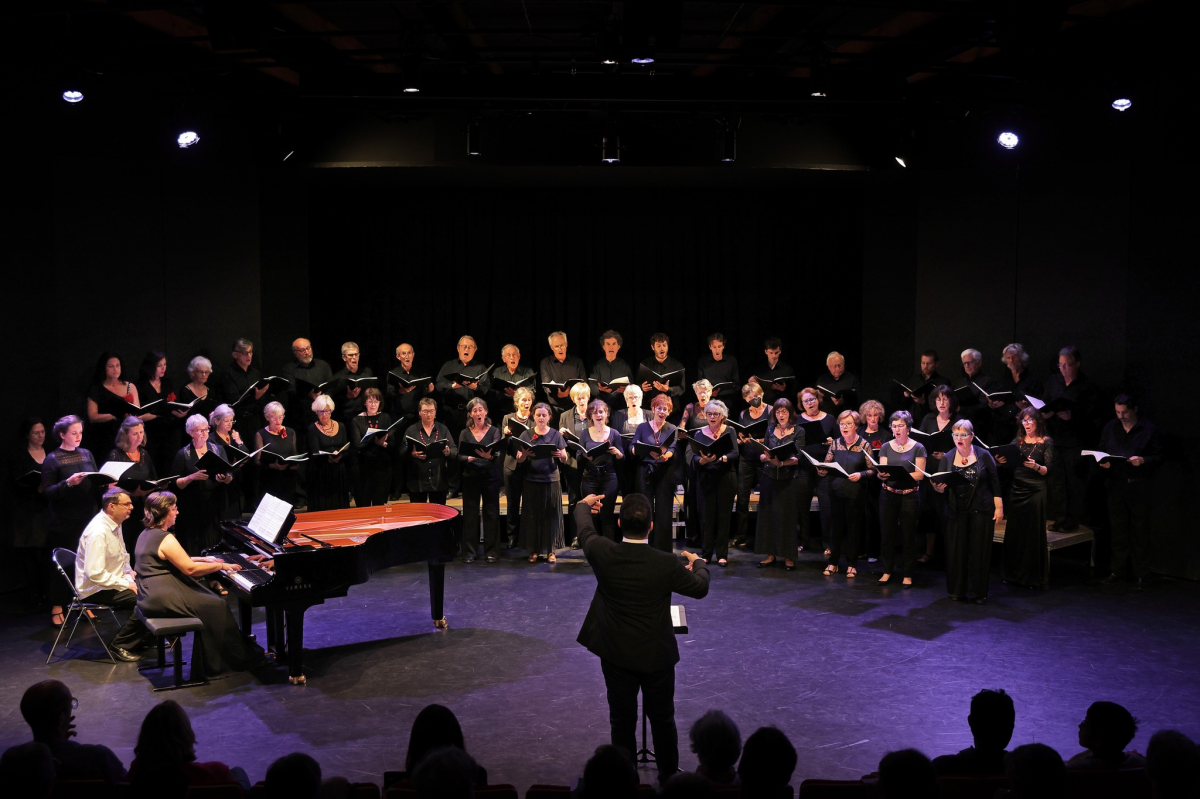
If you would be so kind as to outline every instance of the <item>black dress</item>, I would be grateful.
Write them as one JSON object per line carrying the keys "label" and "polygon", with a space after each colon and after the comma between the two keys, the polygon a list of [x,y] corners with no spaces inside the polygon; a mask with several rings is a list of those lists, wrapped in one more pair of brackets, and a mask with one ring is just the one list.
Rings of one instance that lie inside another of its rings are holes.
{"label": "black dress", "polygon": [[216,392],[210,387],[205,384],[207,391],[203,399],[198,399],[197,395],[190,389],[188,384],[179,389],[179,402],[188,403],[197,400],[187,412],[182,422],[186,423],[186,419],[194,415],[200,415],[207,421],[211,413],[219,403]]}
{"label": "black dress", "polygon": [[[232,482],[227,484],[222,494],[222,504],[218,516],[220,520],[238,519],[243,515],[243,494],[246,489],[244,484],[250,473],[245,470],[254,466],[247,460],[231,472]],[[214,430],[210,432],[209,441],[222,447],[231,463],[243,458],[250,453],[244,442],[240,445],[236,444],[231,436],[228,442]],[[135,518],[141,518],[139,513]]]}
{"label": "black dress", "polygon": [[393,419],[389,414],[381,412],[373,416],[362,414],[353,418],[351,426],[351,439],[357,452],[357,459],[361,488],[361,496],[356,496],[356,506],[380,506],[386,504],[392,477],[392,448],[398,446],[400,431],[396,428],[386,435],[387,445],[381,444],[381,436],[373,435],[364,442],[363,437],[368,429],[385,429],[391,426]]}
{"label": "black dress", "polygon": [[[559,460],[554,457],[527,459],[529,467],[524,479],[522,502],[521,535],[521,547],[530,555],[547,555],[565,547],[561,488],[559,474]],[[544,436],[531,429],[521,434],[520,439],[533,444],[551,443],[558,449],[565,449],[565,441],[557,430],[549,429]]]}
{"label": "black dress", "polygon": [[[651,501],[654,509],[653,528],[651,535],[651,545],[664,552],[673,552],[673,535],[672,520],[674,500],[681,470],[676,462],[687,449],[678,439],[667,451],[671,455],[664,461],[656,461],[649,457],[638,458],[636,489]],[[639,442],[657,447],[667,440],[675,430],[675,425],[666,421],[656,433],[648,420],[637,427],[633,443]]]}
{"label": "black dress", "polygon": [[12,460],[11,472],[14,503],[10,506],[11,546],[18,548],[42,549],[47,545],[46,513],[48,507],[45,495],[40,490],[43,465],[30,454],[27,447],[22,444]]}
{"label": "black dress", "polygon": [[975,462],[966,467],[954,466],[955,452],[949,452],[941,460],[938,471],[952,471],[962,473],[969,483],[945,491],[949,510],[946,533],[946,567],[948,594],[954,599],[966,599],[970,596],[986,600],[994,529],[994,498],[999,495],[1000,487],[996,463],[990,453],[974,445]]}
{"label": "black dress", "polygon": [[[763,480],[760,494],[758,528],[755,540],[756,553],[792,561],[796,556],[799,545],[797,534],[800,513],[808,514],[808,507],[799,508],[800,482],[804,473],[799,465],[777,467],[759,460],[763,467]],[[805,434],[803,429],[796,427],[785,436],[778,435],[778,426],[769,430],[765,443],[772,448],[793,442],[799,447],[804,446]]]}
{"label": "black dress", "polygon": [[479,544],[480,534],[480,515],[482,510],[483,538],[485,557],[498,558],[499,532],[499,500],[501,484],[501,464],[503,448],[494,451],[490,460],[478,457],[475,450],[476,446],[485,446],[499,441],[502,437],[498,427],[488,424],[481,439],[477,439],[474,432],[468,426],[459,433],[458,458],[462,468],[462,496],[463,520],[462,557],[473,559]]}
{"label": "black dress", "polygon": [[307,510],[312,511],[331,510],[348,508],[350,483],[346,465],[350,450],[343,452],[337,463],[329,456],[314,454],[320,452],[336,452],[346,445],[349,441],[345,424],[335,422],[337,429],[332,436],[327,435],[313,423],[307,427],[307,451],[314,456],[307,463],[306,477],[307,487]]}
{"label": "black dress", "polygon": [[115,419],[102,422],[87,422],[84,433],[85,437],[84,444],[91,452],[106,452],[113,447],[118,430],[129,410],[127,403],[132,400],[131,383],[126,383],[126,395],[119,396],[110,391],[101,384],[95,384],[87,391],[87,399],[97,403],[97,413],[113,415]]}
{"label": "black dress", "polygon": [[[752,493],[757,490],[761,491],[765,482],[764,469],[766,465],[759,458],[761,450],[749,439],[740,445],[741,449],[737,472],[737,488],[736,509],[737,521],[736,540],[739,545],[756,539],[756,524],[752,524],[749,506]],[[762,413],[757,417],[753,416],[748,408],[740,412],[739,422],[744,425],[768,419],[768,428],[775,426],[770,407],[761,405]]]}
{"label": "black dress", "polygon": [[[698,483],[697,502],[699,507],[702,531],[702,549],[706,560],[716,559],[725,560],[728,556],[729,533],[737,483],[736,475],[739,452],[734,429],[727,425],[722,435],[730,439],[730,451],[710,463],[700,464],[700,454],[694,450],[689,457],[695,468]],[[698,443],[709,444],[713,442],[707,427],[693,432],[692,436]]]}
{"label": "black dress", "polygon": [[82,531],[99,510],[99,497],[102,492],[89,478],[74,486],[68,485],[67,480],[71,475],[81,472],[97,472],[97,466],[91,452],[81,447],[68,451],[60,447],[47,454],[41,468],[42,476],[42,492],[48,502],[47,527],[47,546],[65,548],[76,551]]}
{"label": "black dress", "polygon": [[[157,470],[163,474],[173,462],[174,456],[183,444],[183,420],[174,416],[169,406],[164,405],[153,409],[154,419],[145,421],[146,447]],[[156,390],[148,380],[142,380],[137,383],[139,399],[143,407],[157,400],[174,401],[178,399],[171,380],[164,375],[159,384],[161,391]],[[141,529],[141,515],[137,516],[139,534]]]}
{"label": "black dress", "polygon": [[[296,497],[297,464],[290,464],[287,469],[281,470],[264,463],[261,454],[257,456],[259,463],[259,483],[260,495],[269,494],[284,501],[294,504]],[[265,447],[267,451],[282,458],[297,455],[297,436],[293,429],[286,427],[281,428],[280,434],[271,433],[269,427],[263,427],[256,433],[255,450]]]}
{"label": "black dress", "polygon": [[[1049,470],[1054,468],[1054,447],[1052,439],[1048,437],[1038,444],[1030,444],[1017,441],[1021,450],[1021,462],[1009,464],[1013,470],[1012,485],[1005,511],[1006,525],[1003,548],[1002,576],[1005,581],[1027,587],[1042,588],[1048,583],[1049,569],[1046,506]],[[1046,476],[1023,465],[1024,461],[1030,457],[1041,466],[1047,467]]]}
{"label": "black dress", "polygon": [[[516,444],[509,440],[502,466],[502,474],[503,492],[506,498],[506,538],[515,545],[520,539],[520,527],[521,505],[524,487],[524,479],[528,471],[529,461],[518,462],[515,456],[517,449]],[[499,427],[502,431],[508,427],[511,435],[514,439],[520,432],[508,424],[512,418],[526,427],[533,427],[532,417],[527,417],[523,420],[517,419],[516,412],[505,414]]]}
{"label": "black dress", "polygon": [[[132,552],[138,537],[143,528],[144,495],[138,496],[134,493],[138,487],[134,481],[147,480],[153,481],[158,478],[157,470],[151,455],[146,447],[139,447],[139,460],[124,473],[118,485],[130,492],[130,499],[133,504],[133,509],[130,515],[122,525],[122,535],[128,552]],[[134,462],[125,451],[114,448],[108,455],[108,461],[131,463]]]}
{"label": "black dress", "polygon": [[[181,543],[188,552],[199,552],[216,544],[220,538],[220,513],[224,504],[225,486],[216,480],[215,476],[209,475],[207,480],[196,480],[181,488],[176,484],[175,492],[178,500],[179,514],[176,528]],[[179,477],[186,477],[198,471],[196,464],[199,458],[193,444],[189,443],[178,451],[170,473]],[[225,460],[229,460],[225,450],[219,445],[208,441],[207,448]]]}
{"label": "black dress", "polygon": [[202,643],[205,676],[211,680],[248,669],[261,656],[246,643],[225,601],[190,577],[183,574],[173,564],[157,555],[163,540],[170,533],[157,529],[145,529],[138,538],[134,554],[134,565],[138,590],[138,608],[149,618],[197,617],[205,624],[198,634]]}
{"label": "black dress", "polygon": [[[584,448],[594,448],[603,441],[607,444],[592,455],[590,459],[581,455],[578,459],[581,471],[580,497],[598,493],[604,497],[599,516],[598,530],[605,536],[615,541],[619,540],[615,517],[615,505],[618,492],[618,476],[617,471],[626,454],[624,442],[619,432],[614,427],[607,427],[607,437],[599,441],[593,437],[594,428],[589,428],[582,433],[581,440]],[[609,446],[615,448],[622,453],[622,457],[618,458],[608,451]]]}

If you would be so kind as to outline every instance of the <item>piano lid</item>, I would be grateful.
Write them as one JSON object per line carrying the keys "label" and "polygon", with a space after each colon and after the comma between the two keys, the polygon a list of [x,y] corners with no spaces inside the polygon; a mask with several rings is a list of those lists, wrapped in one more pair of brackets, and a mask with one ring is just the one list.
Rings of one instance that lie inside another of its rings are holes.
{"label": "piano lid", "polygon": [[304,513],[299,514],[288,535],[291,542],[304,545],[307,536],[335,545],[353,545],[361,543],[366,537],[387,530],[418,526],[451,520],[461,515],[459,510],[439,504],[429,503],[401,503],[388,505]]}

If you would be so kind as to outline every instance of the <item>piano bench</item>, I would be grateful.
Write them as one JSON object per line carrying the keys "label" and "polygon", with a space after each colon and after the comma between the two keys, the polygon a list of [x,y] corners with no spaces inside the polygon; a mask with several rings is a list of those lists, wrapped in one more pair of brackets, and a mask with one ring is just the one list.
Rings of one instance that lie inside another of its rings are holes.
{"label": "piano bench", "polygon": [[204,675],[202,640],[198,634],[193,636],[192,659],[189,681],[184,682],[183,669],[182,637],[190,632],[197,633],[205,627],[201,619],[190,617],[155,618],[145,616],[140,608],[135,611],[138,618],[156,639],[157,659],[155,664],[139,666],[139,672],[156,669],[161,670],[166,668],[165,654],[168,638],[173,651],[173,684],[154,688],[155,692],[207,685],[208,681]]}

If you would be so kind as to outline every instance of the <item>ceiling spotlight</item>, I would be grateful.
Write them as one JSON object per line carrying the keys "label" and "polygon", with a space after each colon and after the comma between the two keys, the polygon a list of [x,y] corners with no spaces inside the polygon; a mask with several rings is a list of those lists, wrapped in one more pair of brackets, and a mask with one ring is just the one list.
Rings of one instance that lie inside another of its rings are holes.
{"label": "ceiling spotlight", "polygon": [[906,168],[908,166],[906,161],[907,159],[901,155],[897,155],[893,157],[895,160],[901,167]]}
{"label": "ceiling spotlight", "polygon": [[481,124],[477,119],[468,124],[467,152],[469,156],[477,156],[481,154],[481,148],[480,144],[481,136]]}
{"label": "ceiling spotlight", "polygon": [[75,104],[81,102],[84,98],[83,93],[77,90],[67,90],[62,93],[63,100],[71,104]]}
{"label": "ceiling spotlight", "polygon": [[1006,131],[999,134],[997,141],[1000,145],[1006,149],[1013,150],[1019,143],[1019,138],[1017,134],[1009,131]]}
{"label": "ceiling spotlight", "polygon": [[613,164],[620,162],[620,151],[619,136],[613,135],[607,135],[602,138],[602,162]]}
{"label": "ceiling spotlight", "polygon": [[814,90],[810,92],[810,96],[816,98],[822,98],[827,97],[826,93],[818,89],[814,89]]}
{"label": "ceiling spotlight", "polygon": [[1131,108],[1132,102],[1126,98],[1120,98],[1115,100],[1111,103],[1111,107],[1117,111],[1122,112]]}
{"label": "ceiling spotlight", "polygon": [[631,63],[641,65],[645,65],[655,63],[655,58],[651,56],[647,55],[642,55],[644,56],[636,57],[631,59]]}
{"label": "ceiling spotlight", "polygon": [[185,149],[197,144],[200,140],[199,135],[193,131],[186,131],[181,133],[180,133],[176,140],[179,147]]}
{"label": "ceiling spotlight", "polygon": [[404,93],[420,93],[420,88],[415,85],[408,85],[403,90]]}
{"label": "ceiling spotlight", "polygon": [[604,65],[609,65],[609,66],[617,64],[616,60],[610,57],[606,57],[600,62]]}

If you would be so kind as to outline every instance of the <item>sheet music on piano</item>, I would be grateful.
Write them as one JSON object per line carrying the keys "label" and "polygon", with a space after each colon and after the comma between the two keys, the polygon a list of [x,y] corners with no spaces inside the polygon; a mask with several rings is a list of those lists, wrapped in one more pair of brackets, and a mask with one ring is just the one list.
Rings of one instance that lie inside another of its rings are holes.
{"label": "sheet music on piano", "polygon": [[248,525],[248,530],[258,538],[273,546],[278,545],[286,535],[295,519],[291,503],[266,493],[260,501]]}

